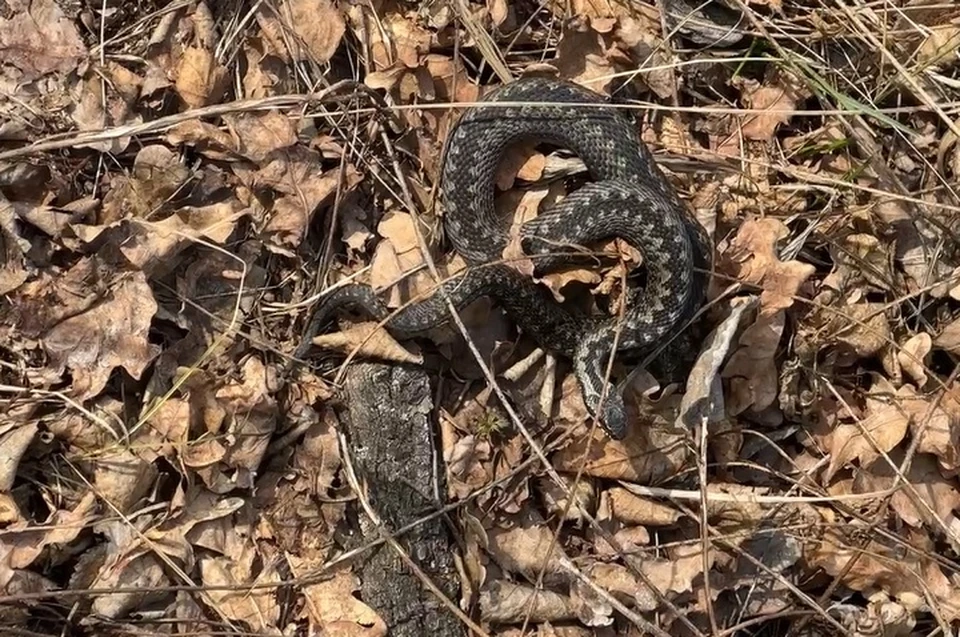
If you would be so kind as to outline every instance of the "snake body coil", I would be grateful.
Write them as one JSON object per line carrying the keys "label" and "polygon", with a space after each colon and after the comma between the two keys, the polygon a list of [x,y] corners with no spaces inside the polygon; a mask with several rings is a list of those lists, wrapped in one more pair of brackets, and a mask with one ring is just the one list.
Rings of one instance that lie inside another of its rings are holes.
{"label": "snake body coil", "polygon": [[[510,237],[494,208],[495,173],[508,146],[522,139],[548,142],[576,153],[585,164],[593,181],[523,226],[521,233],[526,254],[544,256],[536,261],[539,274],[554,268],[563,260],[546,255],[562,246],[620,237],[642,252],[647,273],[647,285],[630,299],[616,344],[617,351],[650,348],[696,311],[703,299],[710,252],[704,230],[688,215],[629,121],[598,95],[571,83],[545,78],[525,78],[492,91],[480,106],[467,110],[450,133],[443,165],[442,186],[446,235],[471,268],[442,285],[440,293],[392,314],[367,285],[349,285],[337,288],[319,302],[306,334],[312,335],[338,310],[350,306],[386,323],[386,327],[399,339],[415,335],[449,320],[444,294],[459,308],[484,295],[492,297],[541,347],[571,358],[589,412],[598,416],[612,438],[621,439],[626,435],[626,409],[618,392],[610,392],[600,409],[608,358],[614,350],[617,322],[615,317],[595,318],[558,304],[546,289],[500,262]],[[311,345],[307,338],[294,356],[302,357]]]}

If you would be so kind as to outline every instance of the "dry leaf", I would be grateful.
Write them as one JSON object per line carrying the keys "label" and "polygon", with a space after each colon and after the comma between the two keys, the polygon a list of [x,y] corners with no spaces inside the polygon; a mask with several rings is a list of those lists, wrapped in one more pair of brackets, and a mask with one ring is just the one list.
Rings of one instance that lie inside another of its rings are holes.
{"label": "dry leaf", "polygon": [[215,398],[232,420],[230,431],[235,438],[229,449],[229,460],[226,465],[232,475],[236,472],[254,475],[260,466],[267,451],[270,440],[277,427],[279,413],[278,407],[267,382],[267,369],[259,357],[251,356],[245,360],[240,371],[240,382],[231,382],[218,389],[215,394]]}
{"label": "dry leaf", "polygon": [[[960,490],[954,480],[944,478],[932,457],[925,454],[918,454],[911,463],[905,477],[908,486],[903,487],[891,496],[890,505],[902,521],[914,527],[924,525],[931,529],[942,529],[945,521],[960,504]],[[893,487],[897,478],[895,470],[884,460],[880,459],[858,474],[854,484],[854,492],[870,492],[881,491]]]}
{"label": "dry leaf", "polygon": [[[283,18],[285,27],[293,31],[298,39],[292,41],[288,38],[272,42],[275,49],[279,51],[285,50],[284,44],[292,44],[289,59],[296,61],[309,60],[318,64],[327,63],[336,51],[344,34],[346,26],[338,8],[329,0],[284,0],[279,7],[279,13]],[[274,33],[273,29],[264,28],[264,35],[270,35]]]}
{"label": "dry leaf", "polygon": [[93,481],[97,494],[114,509],[124,514],[129,512],[139,504],[142,497],[152,488],[159,472],[155,465],[126,450],[103,452],[95,459]]}
{"label": "dry leaf", "polygon": [[729,395],[726,400],[727,414],[737,415],[749,408],[759,412],[773,405],[778,395],[778,374],[775,357],[785,326],[785,314],[782,310],[775,313],[759,316],[754,323],[745,329],[738,339],[738,346],[723,369],[722,376],[729,381]]}
{"label": "dry leaf", "polygon": [[75,541],[95,518],[97,507],[96,495],[89,491],[77,502],[72,510],[60,509],[53,511],[39,531],[26,521],[17,521],[9,528],[10,532],[0,543],[0,564],[14,568],[24,568],[34,563],[50,547],[60,544],[66,545]]}
{"label": "dry leaf", "polygon": [[[692,590],[692,581],[702,573],[704,561],[699,552],[699,547],[689,547],[681,549],[675,549],[670,559],[658,558],[646,558],[642,560],[634,560],[636,566],[646,577],[648,582],[662,594],[667,596]],[[638,579],[624,566],[613,564],[596,564],[586,570],[597,583],[606,590],[623,594],[629,596],[641,611],[651,611],[659,607],[660,601],[646,583]],[[709,562],[716,558],[710,557]]]}
{"label": "dry leaf", "polygon": [[23,424],[7,424],[0,436],[0,487],[0,492],[9,493],[13,487],[18,467],[22,457],[34,439],[38,430],[36,423],[27,423]]}
{"label": "dry leaf", "polygon": [[960,354],[960,318],[951,321],[933,340],[934,345],[939,348],[955,354]]}
{"label": "dry leaf", "polygon": [[496,186],[501,190],[508,190],[513,187],[515,179],[519,179],[530,182],[535,182],[541,178],[546,161],[545,157],[535,149],[535,144],[530,143],[520,146],[512,147],[501,162],[497,171],[496,180]]}
{"label": "dry leaf", "polygon": [[889,452],[902,441],[907,431],[910,417],[896,398],[911,398],[915,396],[913,388],[908,385],[896,390],[882,378],[877,378],[877,384],[866,397],[867,409],[867,417],[858,423],[848,424],[838,424],[830,434],[822,439],[822,445],[830,454],[830,463],[824,475],[825,481],[829,482],[837,472],[853,460],[859,460],[862,466],[869,465],[882,454]]}
{"label": "dry leaf", "polygon": [[732,275],[743,282],[761,287],[761,315],[769,315],[792,306],[800,288],[815,271],[814,266],[797,261],[780,261],[776,249],[777,242],[790,234],[785,225],[775,218],[750,219],[742,224],[728,251],[723,256]]}
{"label": "dry leaf", "polygon": [[194,47],[190,47],[184,50],[176,75],[175,89],[185,104],[191,108],[198,108],[217,101],[225,90],[226,71],[215,58],[212,52],[206,49]]}
{"label": "dry leaf", "polygon": [[925,367],[925,361],[932,348],[932,340],[929,334],[921,333],[913,336],[903,344],[902,349],[897,352],[897,357],[902,367],[915,382],[918,389],[922,389],[927,381],[927,375]]}
{"label": "dry leaf", "polygon": [[496,580],[488,583],[480,593],[480,608],[482,621],[497,624],[511,624],[529,621],[535,624],[545,622],[560,622],[577,618],[572,602],[569,597],[549,591],[539,590],[533,587],[523,586],[504,580]]}
{"label": "dry leaf", "polygon": [[0,295],[7,295],[26,281],[28,276],[25,267],[25,254],[30,248],[29,242],[19,236],[15,216],[14,206],[0,193]]}
{"label": "dry leaf", "polygon": [[[340,170],[304,173],[285,170],[279,165],[277,169],[285,173],[281,183],[273,179],[270,183],[279,189],[292,188],[295,192],[280,198],[274,203],[265,230],[266,234],[276,246],[296,247],[301,244],[317,209],[334,198],[338,189],[349,190],[360,181],[360,174],[348,167],[342,178]],[[260,173],[262,177],[272,166],[284,163],[278,159]]]}
{"label": "dry leaf", "polygon": [[240,113],[235,115],[229,114],[223,116],[224,121],[228,124],[234,136],[239,142],[240,151],[244,156],[257,163],[262,163],[269,159],[272,154],[280,150],[288,148],[296,144],[298,140],[296,128],[291,120],[277,111],[273,110],[261,113]]}
{"label": "dry leaf", "polygon": [[173,145],[185,144],[195,148],[202,154],[214,160],[234,160],[238,159],[239,141],[227,132],[214,125],[194,120],[182,122],[170,128],[166,135],[167,142]]}
{"label": "dry leaf", "polygon": [[955,53],[960,45],[960,26],[953,24],[946,24],[923,30],[926,36],[916,53],[916,62],[926,67],[937,65],[942,69],[952,66],[956,63]]}
{"label": "dry leaf", "polygon": [[[561,479],[566,488],[562,489],[551,479],[541,478],[536,482],[547,513],[569,522],[582,522],[586,520],[585,514],[595,510],[596,494],[596,482],[581,475],[579,482],[575,482],[575,477],[561,473]],[[504,468],[508,470],[514,466],[516,462],[509,462]],[[572,502],[568,492],[574,496]]]}
{"label": "dry leaf", "polygon": [[347,11],[348,20],[353,26],[356,34],[368,48],[372,57],[371,71],[382,71],[393,67],[396,62],[409,69],[418,67],[422,55],[430,51],[431,33],[416,22],[399,13],[389,12],[385,16],[365,5],[350,5]]}
{"label": "dry leaf", "polygon": [[[68,73],[74,70],[81,59],[86,58],[87,52],[74,22],[65,15],[58,4],[52,0],[33,0],[28,3],[10,4],[5,17],[0,17],[0,57],[4,62],[19,69],[22,74],[21,81],[29,81],[46,74],[55,72]],[[25,10],[25,4],[29,4],[29,9]]]}
{"label": "dry leaf", "polygon": [[449,473],[448,484],[448,491],[453,498],[463,499],[469,496],[478,489],[488,484],[493,477],[493,472],[490,463],[492,452],[490,441],[473,435],[468,435],[461,438],[448,448],[444,449],[444,460]]}
{"label": "dry leaf", "polygon": [[328,334],[322,334],[315,337],[312,342],[318,347],[339,352],[348,355],[355,352],[356,356],[362,358],[373,358],[389,362],[417,364],[423,364],[423,359],[421,355],[412,353],[401,345],[382,327],[375,322],[361,322],[350,326],[342,331]]}
{"label": "dry leaf", "polygon": [[318,583],[305,586],[305,594],[310,603],[305,605],[304,613],[310,618],[314,631],[318,633],[348,637],[382,637],[387,635],[387,627],[375,611],[358,599],[354,594],[359,588],[359,579],[349,570],[349,566],[340,565],[328,571],[329,577]]}
{"label": "dry leaf", "polygon": [[564,28],[557,49],[556,57],[553,62],[562,77],[567,78],[600,93],[608,93],[611,80],[617,70],[609,56],[612,52],[607,49],[602,36],[588,27],[583,23],[575,20]]}
{"label": "dry leaf", "polygon": [[789,122],[794,111],[797,107],[798,96],[795,91],[796,85],[763,85],[751,80],[743,80],[741,85],[742,91],[742,99],[747,107],[756,110],[769,110],[770,112],[747,116],[740,128],[740,132],[744,137],[755,140],[770,141],[773,137],[779,125]]}
{"label": "dry leaf", "polygon": [[957,394],[957,387],[953,384],[942,396],[942,401],[938,395],[928,399],[920,398],[909,402],[904,406],[913,417],[911,421],[911,434],[918,439],[917,452],[928,453],[936,457],[943,470],[949,474],[955,473],[960,467],[960,398]]}
{"label": "dry leaf", "polygon": [[563,572],[560,560],[564,557],[560,545],[552,541],[552,529],[546,525],[530,522],[507,529],[494,528],[488,531],[489,549],[491,555],[506,571],[520,574],[532,581],[537,581],[538,575],[542,570],[546,584],[553,581]]}
{"label": "dry leaf", "polygon": [[[582,470],[583,475],[649,484],[676,474],[687,460],[687,453],[681,442],[685,435],[672,426],[672,420],[653,413],[644,413],[638,418],[630,418],[628,436],[622,441],[612,441],[599,427],[592,437],[578,440],[554,454],[551,458],[557,470],[575,473]],[[571,383],[569,387],[579,393],[576,383]],[[568,387],[564,382],[564,392]]]}
{"label": "dry leaf", "polygon": [[681,513],[671,506],[632,494],[628,490],[621,488],[612,488],[607,492],[611,513],[611,517],[625,524],[659,526],[670,526],[676,523],[681,517]]}
{"label": "dry leaf", "polygon": [[[227,618],[249,624],[255,631],[264,631],[276,626],[280,610],[274,590],[269,587],[250,589],[249,584],[280,583],[280,577],[272,562],[262,561],[255,572],[255,562],[259,562],[256,545],[236,538],[228,555],[201,558],[199,562],[203,585],[211,587],[208,593],[212,601]],[[236,587],[235,591],[224,587]]]}
{"label": "dry leaf", "polygon": [[842,308],[842,312],[833,314],[832,319],[828,326],[828,331],[837,331],[833,336],[837,342],[845,345],[855,360],[875,355],[888,345],[892,339],[889,323],[885,314],[887,308],[886,304],[876,303],[858,303]]}
{"label": "dry leaf", "polygon": [[149,343],[148,337],[151,321],[158,308],[143,273],[129,273],[116,283],[107,298],[103,298],[87,310],[60,322],[43,337],[43,346],[50,358],[51,366],[60,373],[69,367],[73,376],[72,386],[79,399],[86,400],[100,393],[115,367],[123,367],[133,377],[139,379],[143,371],[160,351],[158,346]]}

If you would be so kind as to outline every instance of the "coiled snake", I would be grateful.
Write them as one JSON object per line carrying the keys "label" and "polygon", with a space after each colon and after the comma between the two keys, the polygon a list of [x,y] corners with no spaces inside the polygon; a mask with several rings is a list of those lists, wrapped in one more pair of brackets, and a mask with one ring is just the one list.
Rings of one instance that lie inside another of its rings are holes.
{"label": "coiled snake", "polygon": [[338,310],[349,307],[382,321],[397,338],[408,338],[450,320],[443,293],[459,308],[486,294],[493,298],[541,347],[572,359],[586,406],[614,439],[623,439],[627,430],[625,404],[618,392],[611,390],[600,408],[608,358],[614,348],[617,317],[597,318],[559,304],[546,289],[501,261],[510,236],[494,209],[495,172],[508,146],[523,138],[543,141],[573,151],[584,162],[593,180],[523,226],[521,234],[525,254],[543,256],[535,261],[538,275],[555,268],[564,259],[547,254],[558,252],[558,247],[620,237],[641,251],[648,276],[643,290],[630,292],[616,350],[648,350],[696,311],[704,297],[711,250],[703,228],[688,215],[630,122],[599,95],[569,82],[544,78],[523,78],[491,92],[482,101],[516,103],[492,108],[476,107],[467,111],[450,132],[442,172],[445,234],[470,267],[441,286],[440,293],[392,314],[369,286],[353,284],[333,289],[316,307],[304,340],[294,357],[301,358],[310,350],[310,339]]}

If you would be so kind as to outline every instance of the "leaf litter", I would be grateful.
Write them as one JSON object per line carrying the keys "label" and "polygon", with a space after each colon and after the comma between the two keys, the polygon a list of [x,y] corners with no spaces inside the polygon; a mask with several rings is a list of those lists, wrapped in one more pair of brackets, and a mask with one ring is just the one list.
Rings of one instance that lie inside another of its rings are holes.
{"label": "leaf litter", "polygon": [[[362,581],[339,541],[356,495],[346,483],[333,377],[312,369],[284,379],[285,354],[295,350],[312,296],[347,278],[374,286],[393,310],[434,289],[427,255],[446,278],[466,267],[444,244],[437,192],[444,140],[460,110],[498,82],[487,69],[557,75],[642,108],[629,111],[678,192],[712,233],[717,263],[686,383],[659,381],[629,361],[618,361],[631,418],[629,438],[612,442],[591,424],[568,365],[544,360],[494,305],[483,299],[461,313],[472,340],[533,432],[555,475],[547,472],[483,378],[457,330],[441,327],[416,343],[399,343],[375,323],[339,320],[340,330],[316,339],[326,353],[439,369],[436,417],[451,518],[462,533],[460,606],[490,634],[577,634],[746,634],[761,627],[772,634],[948,634],[960,624],[960,385],[960,293],[955,188],[960,152],[948,112],[958,90],[958,13],[949,4],[909,1],[893,12],[864,7],[812,10],[796,2],[750,2],[737,27],[707,42],[656,3],[590,2],[335,3],[328,0],[289,0],[248,9],[216,3],[100,7],[36,0],[9,3],[0,16],[0,420],[0,578],[4,627],[59,633],[387,634],[390,626],[360,595]],[[509,149],[497,175],[497,209],[514,228],[551,205],[587,176],[581,162],[560,150],[525,144]],[[625,275],[643,256],[613,241],[581,262],[541,280],[560,302],[617,303]],[[504,258],[529,275],[531,264],[513,243]],[[862,25],[897,34],[880,48]],[[277,98],[308,93],[323,97],[291,103]]]}

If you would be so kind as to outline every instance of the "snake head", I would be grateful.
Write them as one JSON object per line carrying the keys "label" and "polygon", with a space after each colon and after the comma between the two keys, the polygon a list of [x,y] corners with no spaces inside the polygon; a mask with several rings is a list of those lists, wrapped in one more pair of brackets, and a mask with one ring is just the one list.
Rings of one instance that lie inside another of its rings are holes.
{"label": "snake head", "polygon": [[627,434],[627,413],[625,404],[621,396],[616,392],[610,392],[606,398],[601,419],[601,423],[605,430],[612,439],[619,441],[624,439]]}

